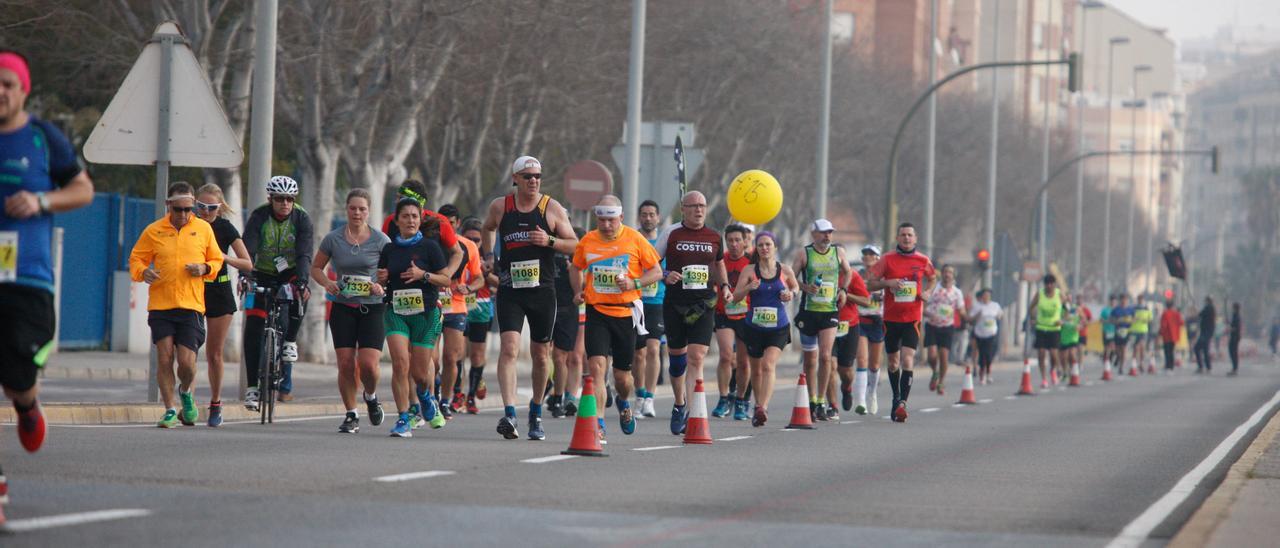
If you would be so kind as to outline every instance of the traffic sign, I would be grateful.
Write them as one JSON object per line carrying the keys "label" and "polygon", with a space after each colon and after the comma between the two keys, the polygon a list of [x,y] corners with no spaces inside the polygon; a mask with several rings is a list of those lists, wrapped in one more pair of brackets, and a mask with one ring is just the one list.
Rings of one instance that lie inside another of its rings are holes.
{"label": "traffic sign", "polygon": [[1043,276],[1043,274],[1038,261],[1029,261],[1024,263],[1022,270],[1022,277],[1025,282],[1039,282]]}
{"label": "traffic sign", "polygon": [[593,160],[582,160],[572,165],[566,170],[564,188],[567,201],[576,209],[586,210],[598,203],[601,197],[612,192],[613,183],[611,171],[601,163]]}
{"label": "traffic sign", "polygon": [[88,139],[83,150],[86,159],[93,163],[151,165],[157,163],[160,128],[162,65],[162,37],[175,37],[170,68],[171,90],[169,105],[169,160],[173,166],[220,168],[236,168],[243,162],[243,152],[205,73],[174,22],[160,24],[128,74]]}

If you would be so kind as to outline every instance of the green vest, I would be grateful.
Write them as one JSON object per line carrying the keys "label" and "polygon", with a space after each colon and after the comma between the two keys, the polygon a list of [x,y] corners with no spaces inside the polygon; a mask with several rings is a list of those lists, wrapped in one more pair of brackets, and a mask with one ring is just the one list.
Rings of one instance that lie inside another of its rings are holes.
{"label": "green vest", "polygon": [[817,294],[804,296],[803,310],[815,312],[837,312],[836,292],[840,271],[838,253],[835,246],[830,246],[825,254],[817,252],[811,244],[805,247],[806,257],[806,265],[804,276],[806,283],[814,283],[820,285]]}
{"label": "green vest", "polygon": [[1054,297],[1048,297],[1045,293],[1043,289],[1040,289],[1037,303],[1036,326],[1036,330],[1054,332],[1058,331],[1062,328],[1058,323],[1062,317],[1062,311],[1061,292],[1055,291]]}
{"label": "green vest", "polygon": [[1063,346],[1074,345],[1078,343],[1079,337],[1079,323],[1081,319],[1077,308],[1073,307],[1069,307],[1065,312],[1062,318],[1063,321],[1061,329],[1060,342]]}
{"label": "green vest", "polygon": [[1153,318],[1153,312],[1144,305],[1135,309],[1130,331],[1135,334],[1145,334],[1149,333],[1149,327]]}

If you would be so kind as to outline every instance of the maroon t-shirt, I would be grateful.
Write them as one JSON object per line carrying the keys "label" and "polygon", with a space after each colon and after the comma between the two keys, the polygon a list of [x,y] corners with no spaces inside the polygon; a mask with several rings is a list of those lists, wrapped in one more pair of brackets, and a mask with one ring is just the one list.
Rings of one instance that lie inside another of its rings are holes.
{"label": "maroon t-shirt", "polygon": [[665,270],[681,272],[684,278],[681,282],[666,285],[666,293],[664,302],[679,303],[683,304],[714,299],[717,294],[716,288],[711,282],[710,274],[712,265],[723,258],[723,243],[721,235],[716,231],[705,226],[698,229],[691,229],[681,224],[669,226],[659,237],[656,248],[665,260]]}

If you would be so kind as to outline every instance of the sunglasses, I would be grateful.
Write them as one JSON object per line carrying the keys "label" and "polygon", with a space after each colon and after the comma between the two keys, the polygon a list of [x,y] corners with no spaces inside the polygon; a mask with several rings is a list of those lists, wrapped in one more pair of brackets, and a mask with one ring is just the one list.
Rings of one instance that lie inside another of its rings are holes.
{"label": "sunglasses", "polygon": [[207,204],[202,202],[196,201],[196,208],[201,211],[215,211],[220,208],[220,204]]}
{"label": "sunglasses", "polygon": [[185,207],[171,206],[170,208],[173,212],[182,213],[191,213],[194,208],[192,207]]}
{"label": "sunglasses", "polygon": [[295,201],[294,197],[288,196],[272,196],[270,200],[274,202],[285,203],[291,203]]}
{"label": "sunglasses", "polygon": [[524,180],[527,181],[535,179],[542,180],[542,173],[523,173],[519,176]]}

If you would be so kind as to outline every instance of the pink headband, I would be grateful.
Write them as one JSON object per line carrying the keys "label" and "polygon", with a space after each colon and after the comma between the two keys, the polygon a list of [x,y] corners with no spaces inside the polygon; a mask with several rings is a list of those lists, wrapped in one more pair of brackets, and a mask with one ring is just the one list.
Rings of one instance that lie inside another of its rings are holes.
{"label": "pink headband", "polygon": [[27,64],[24,59],[20,56],[11,52],[0,53],[0,69],[7,69],[13,71],[17,76],[22,86],[24,93],[30,93],[31,86],[29,70]]}

